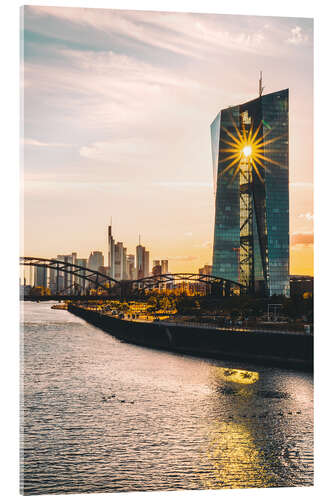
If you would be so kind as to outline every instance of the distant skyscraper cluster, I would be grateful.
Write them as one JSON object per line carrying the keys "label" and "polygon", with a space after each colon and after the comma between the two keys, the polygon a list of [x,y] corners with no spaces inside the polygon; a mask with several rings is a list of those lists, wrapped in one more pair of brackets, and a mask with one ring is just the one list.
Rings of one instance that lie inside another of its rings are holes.
{"label": "distant skyscraper cluster", "polygon": [[[92,271],[96,271],[118,281],[127,280],[135,280],[147,277],[156,273],[156,268],[159,272],[157,274],[168,274],[168,260],[153,261],[154,270],[150,271],[150,253],[148,249],[142,245],[140,235],[135,254],[127,254],[127,249],[123,242],[116,242],[112,232],[112,225],[110,224],[107,229],[107,263],[105,263],[102,251],[98,250],[91,251],[89,258],[78,258],[77,253],[73,252],[67,255],[63,254],[59,254],[53,259],[55,260],[81,267]],[[82,291],[92,287],[92,284],[82,277],[82,271],[80,277],[62,271],[58,271],[41,267],[34,267],[34,276],[29,279],[31,285],[45,289],[49,288],[52,294],[61,291],[69,294],[75,290]],[[89,274],[89,270],[83,274],[85,275]],[[157,269],[155,264],[158,263]]]}

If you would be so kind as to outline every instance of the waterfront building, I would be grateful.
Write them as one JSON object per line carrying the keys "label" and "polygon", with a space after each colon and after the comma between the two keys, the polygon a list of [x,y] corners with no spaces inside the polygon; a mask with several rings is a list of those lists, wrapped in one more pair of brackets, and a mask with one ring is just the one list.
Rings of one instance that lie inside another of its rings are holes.
{"label": "waterfront building", "polygon": [[248,293],[258,292],[270,296],[275,294],[289,296],[290,292],[289,279],[289,206],[288,105],[288,89],[263,95],[261,86],[259,97],[248,102],[221,110],[211,125],[211,136],[215,194],[215,218],[213,260],[213,275],[239,282],[245,285]]}

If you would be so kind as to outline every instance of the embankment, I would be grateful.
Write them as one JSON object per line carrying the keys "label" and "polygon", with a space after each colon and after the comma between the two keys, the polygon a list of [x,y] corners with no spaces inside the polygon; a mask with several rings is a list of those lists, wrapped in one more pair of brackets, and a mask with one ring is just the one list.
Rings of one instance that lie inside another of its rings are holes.
{"label": "embankment", "polygon": [[90,310],[69,303],[68,311],[111,334],[120,340],[143,346],[205,357],[220,359],[229,359],[246,360],[264,365],[277,366],[303,370],[313,370],[313,336],[304,334],[249,332],[232,332],[219,329],[205,329],[204,327],[187,325],[176,325],[166,322],[143,323],[120,319],[95,311]]}

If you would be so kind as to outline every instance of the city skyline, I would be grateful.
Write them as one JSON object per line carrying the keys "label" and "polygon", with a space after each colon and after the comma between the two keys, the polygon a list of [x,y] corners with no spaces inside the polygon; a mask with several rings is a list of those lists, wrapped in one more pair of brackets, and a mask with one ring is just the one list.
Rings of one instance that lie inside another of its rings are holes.
{"label": "city skyline", "polygon": [[[312,20],[308,19],[102,10],[41,7],[24,7],[25,43],[24,47],[25,123],[24,153],[25,229],[24,254],[47,257],[76,250],[79,255],[87,257],[91,249],[99,249],[107,256],[107,244],[104,235],[108,212],[116,215],[115,230],[120,241],[126,241],[127,248],[135,248],[138,230],[144,235],[153,260],[165,255],[174,271],[192,271],[212,261],[214,214],[214,199],[209,130],[209,125],[219,109],[257,97],[258,70],[263,70],[265,93],[288,87],[290,91],[290,194],[291,274],[313,274],[312,141]],[[236,52],[237,63],[232,61]]]}

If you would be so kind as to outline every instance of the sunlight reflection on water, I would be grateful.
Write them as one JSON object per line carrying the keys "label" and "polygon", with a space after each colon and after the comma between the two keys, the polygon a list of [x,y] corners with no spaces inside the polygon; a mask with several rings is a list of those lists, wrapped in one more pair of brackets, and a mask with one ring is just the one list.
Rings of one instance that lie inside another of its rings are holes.
{"label": "sunlight reflection on water", "polygon": [[248,363],[224,362],[162,352],[123,343],[65,311],[50,309],[50,303],[25,303],[24,348],[23,447],[22,486],[25,494],[33,494],[223,488],[313,485],[313,381],[311,375],[287,370],[257,367]]}

